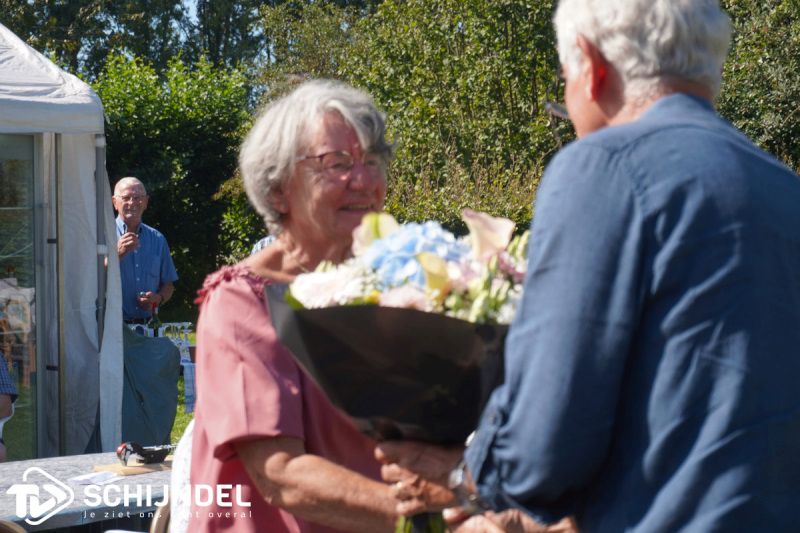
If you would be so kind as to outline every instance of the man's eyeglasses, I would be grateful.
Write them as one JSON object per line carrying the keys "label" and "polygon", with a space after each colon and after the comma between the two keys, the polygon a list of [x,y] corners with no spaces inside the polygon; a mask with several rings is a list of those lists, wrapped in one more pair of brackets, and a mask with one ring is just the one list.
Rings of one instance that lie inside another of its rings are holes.
{"label": "man's eyeglasses", "polygon": [[[301,156],[297,157],[295,161],[298,162],[309,160],[315,160],[319,161],[323,171],[337,176],[348,172],[355,166],[356,159],[352,154],[347,151],[333,151],[317,155]],[[386,170],[386,164],[384,158],[378,154],[373,152],[366,152],[361,161],[368,173],[374,176],[383,175]]]}
{"label": "man's eyeglasses", "polygon": [[563,104],[557,103],[562,100],[561,94],[563,93],[564,79],[559,69],[554,79],[547,91],[545,95],[544,109],[549,117],[549,124],[559,149],[563,144],[562,135],[567,134],[568,128],[564,126],[565,122],[571,124],[569,115],[567,109]]}
{"label": "man's eyeglasses", "polygon": [[133,202],[136,203],[140,203],[144,201],[147,197],[147,195],[125,195],[121,196],[116,194],[115,197],[125,203]]}

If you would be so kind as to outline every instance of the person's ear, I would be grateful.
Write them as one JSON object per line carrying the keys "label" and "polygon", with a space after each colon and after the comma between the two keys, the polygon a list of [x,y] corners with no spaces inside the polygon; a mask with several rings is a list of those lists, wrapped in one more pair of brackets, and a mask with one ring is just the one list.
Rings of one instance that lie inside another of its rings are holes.
{"label": "person's ear", "polygon": [[283,190],[283,186],[273,191],[270,195],[268,200],[273,208],[279,213],[283,215],[288,214],[288,200],[286,194]]}
{"label": "person's ear", "polygon": [[595,101],[600,100],[608,87],[610,65],[597,47],[582,35],[578,35],[577,44],[583,53],[585,73],[589,76],[590,83],[586,84],[587,97]]}

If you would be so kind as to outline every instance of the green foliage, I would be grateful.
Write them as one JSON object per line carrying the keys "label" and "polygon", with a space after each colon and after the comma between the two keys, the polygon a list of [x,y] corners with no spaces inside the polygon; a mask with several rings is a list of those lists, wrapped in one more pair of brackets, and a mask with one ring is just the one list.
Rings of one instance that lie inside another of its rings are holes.
{"label": "green foliage", "polygon": [[112,49],[147,58],[160,69],[165,68],[168,60],[179,52],[181,45],[179,38],[180,30],[185,21],[182,0],[176,0],[72,0],[68,2],[57,0],[0,0],[0,20],[25,41],[40,52],[53,57],[56,62],[74,73],[93,79],[102,70],[106,57]]}
{"label": "green foliage", "polygon": [[240,70],[217,68],[203,59],[190,68],[179,59],[171,60],[163,78],[141,60],[115,55],[110,57],[102,74],[94,85],[104,104],[107,120],[107,168],[112,184],[125,175],[138,176],[145,184],[151,199],[144,221],[162,231],[168,239],[180,278],[174,300],[163,312],[169,316],[174,308],[189,309],[195,293],[206,275],[215,269],[219,246],[219,229],[225,206],[214,197],[222,183],[234,174],[239,143],[248,122],[246,77]]}
{"label": "green foliage", "polygon": [[776,155],[797,172],[800,171],[800,95],[800,0],[728,0],[722,2],[733,19],[734,37],[732,49],[725,66],[723,87],[718,103],[719,112],[731,121],[764,149]]}
{"label": "green foliage", "polygon": [[517,224],[517,232],[527,228],[532,217],[531,208],[536,187],[543,170],[542,163],[531,165],[530,161],[524,160],[520,163],[513,161],[509,164],[497,162],[484,166],[475,165],[470,169],[463,167],[453,156],[446,156],[444,168],[420,168],[416,180],[404,179],[392,170],[385,209],[402,222],[413,221],[436,220],[455,233],[462,234],[467,231],[460,214],[463,209],[467,208],[509,218]]}
{"label": "green foliage", "polygon": [[356,85],[366,88],[387,112],[390,133],[399,146],[389,193],[389,211],[402,221],[435,218],[454,229],[460,226],[460,208],[468,206],[511,218],[524,227],[529,221],[533,187],[555,146],[542,108],[547,88],[555,76],[556,62],[551,22],[552,6],[551,1],[414,0],[404,1],[388,0],[381,5],[375,15],[358,21],[357,34],[341,74]]}
{"label": "green foliage", "polygon": [[38,50],[48,55],[53,55],[57,63],[76,73],[81,65],[80,54],[92,48],[93,44],[103,39],[107,23],[104,19],[105,0],[74,0],[67,2],[52,0],[0,0],[0,20],[20,37]]}
{"label": "green foliage", "polygon": [[221,187],[215,198],[223,203],[226,207],[223,214],[219,230],[220,240],[220,251],[217,258],[219,263],[226,264],[233,264],[248,256],[253,246],[266,232],[264,222],[248,202],[241,178],[238,174],[225,182]]}
{"label": "green foliage", "polygon": [[340,69],[340,61],[348,61],[352,28],[361,15],[356,9],[338,7],[329,3],[310,2],[306,4],[287,3],[275,6],[266,6],[261,8],[262,24],[266,39],[270,44],[269,50],[270,60],[262,70],[262,80],[269,90],[268,98],[274,94],[283,92],[286,79],[301,77],[326,78],[336,78]]}
{"label": "green foliage", "polygon": [[[551,25],[552,8],[550,2],[510,0],[495,2],[476,0],[398,1],[390,0],[382,4],[375,16],[363,19],[356,51],[345,65],[348,77],[369,89],[386,108],[394,127],[404,134],[400,140],[404,148],[417,157],[425,153],[429,163],[443,163],[444,152],[452,147],[460,161],[468,167],[475,161],[508,160],[532,149],[540,151],[552,149],[541,107],[545,89],[553,79],[556,66]],[[540,142],[541,146],[531,146],[531,141]]]}
{"label": "green foliage", "polygon": [[253,61],[260,52],[263,40],[258,23],[258,7],[262,2],[254,0],[196,0],[196,11],[198,22],[192,30],[192,38],[187,41],[189,51],[196,57],[208,57],[212,63],[233,66]]}
{"label": "green foliage", "polygon": [[124,52],[128,55],[147,59],[159,73],[167,67],[170,58],[180,55],[183,44],[181,40],[181,30],[188,23],[182,0],[116,0],[112,2],[107,2],[105,8],[105,18],[107,25],[104,38],[93,45],[88,53],[84,70],[88,72],[90,77],[94,78],[101,72],[110,50]]}

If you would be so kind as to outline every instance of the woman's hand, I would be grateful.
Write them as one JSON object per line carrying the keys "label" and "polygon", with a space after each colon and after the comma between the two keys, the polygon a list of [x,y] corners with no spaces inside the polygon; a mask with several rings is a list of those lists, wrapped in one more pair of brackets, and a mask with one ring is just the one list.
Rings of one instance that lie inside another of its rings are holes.
{"label": "woman's hand", "polygon": [[273,437],[250,441],[238,442],[236,446],[239,457],[250,477],[267,503],[280,508],[306,520],[337,529],[352,531],[393,531],[397,516],[394,509],[395,502],[388,486],[318,456],[306,453],[302,439],[290,437]]}
{"label": "woman's hand", "polygon": [[428,511],[439,511],[456,503],[455,496],[448,487],[449,475],[462,458],[463,447],[448,448],[407,441],[382,442],[376,447],[375,456],[382,464],[381,473],[384,480],[392,484],[392,493],[398,501],[397,513],[407,516]]}

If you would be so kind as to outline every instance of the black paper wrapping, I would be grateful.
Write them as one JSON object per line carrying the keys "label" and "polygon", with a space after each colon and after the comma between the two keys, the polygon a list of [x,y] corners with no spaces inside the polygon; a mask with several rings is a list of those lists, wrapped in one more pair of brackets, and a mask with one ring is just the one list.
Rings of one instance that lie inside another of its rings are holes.
{"label": "black paper wrapping", "polygon": [[439,444],[462,444],[477,425],[483,407],[492,391],[503,379],[503,344],[508,326],[475,324],[443,315],[408,309],[364,305],[295,310],[284,299],[285,286],[270,285],[266,289],[272,321],[280,339],[335,406],[350,416],[361,431],[377,440],[410,439]]}

